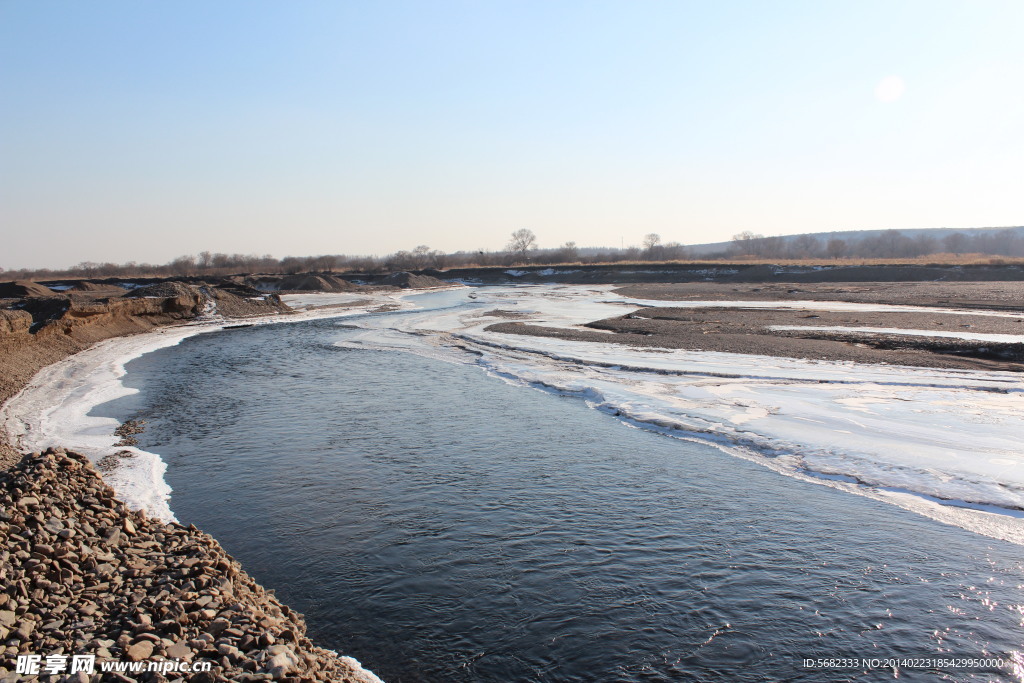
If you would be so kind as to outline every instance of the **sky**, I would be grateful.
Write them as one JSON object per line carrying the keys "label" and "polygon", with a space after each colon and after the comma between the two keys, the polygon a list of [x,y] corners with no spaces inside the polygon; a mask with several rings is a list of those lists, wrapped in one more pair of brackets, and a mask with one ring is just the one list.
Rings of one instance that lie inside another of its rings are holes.
{"label": "sky", "polygon": [[161,2],[94,0],[0,0],[0,267],[66,267],[83,261],[160,262],[200,251],[274,255],[385,254],[423,244],[445,251],[503,248],[517,228],[532,229],[542,247],[638,245],[648,232],[686,244],[723,241],[744,230],[770,235],[836,230],[1024,225],[1024,3],[1017,0],[698,1],[606,0],[342,1],[180,0]]}

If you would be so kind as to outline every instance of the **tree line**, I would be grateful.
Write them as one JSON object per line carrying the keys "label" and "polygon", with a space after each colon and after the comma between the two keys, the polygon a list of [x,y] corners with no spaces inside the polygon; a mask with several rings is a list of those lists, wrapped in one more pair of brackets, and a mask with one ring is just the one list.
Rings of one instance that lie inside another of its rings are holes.
{"label": "tree line", "polygon": [[514,232],[504,250],[477,250],[446,253],[423,244],[409,250],[401,250],[383,257],[346,255],[288,256],[278,259],[271,255],[213,253],[205,251],[195,255],[184,255],[164,264],[130,262],[122,263],[84,261],[67,269],[21,269],[5,271],[0,267],[0,276],[4,279],[112,278],[125,277],[174,277],[219,276],[254,273],[271,274],[293,274],[305,272],[352,272],[373,273],[465,267],[482,267],[572,263],[609,263],[644,260],[684,260],[690,255],[680,243],[662,244],[659,235],[651,234],[644,237],[644,248],[604,249],[580,248],[572,240],[554,248],[541,248],[534,233],[528,229],[521,229]]}
{"label": "tree line", "polygon": [[[659,234],[649,233],[642,238],[641,245],[622,248],[584,248],[571,241],[552,248],[541,248],[532,230],[521,229],[513,232],[504,250],[478,250],[447,253],[422,245],[381,257],[371,256],[328,255],[275,257],[271,255],[212,253],[208,251],[178,257],[165,264],[96,262],[85,261],[67,269],[19,269],[0,272],[2,279],[27,279],[218,276],[255,273],[272,274],[292,274],[304,272],[362,272],[367,273],[454,268],[534,265],[685,261],[694,258],[689,249],[678,242],[663,243]],[[996,256],[1024,256],[1024,237],[1010,229],[1001,231],[953,232],[939,238],[923,233],[908,235],[891,230],[857,239],[810,235],[790,237],[764,236],[747,231],[734,236],[728,246],[719,253],[701,255],[701,260],[765,258],[774,259],[912,258],[934,254],[976,254]]]}
{"label": "tree line", "polygon": [[952,232],[939,237],[924,232],[908,235],[894,229],[854,239],[847,239],[837,236],[800,235],[792,237],[765,236],[746,231],[733,236],[728,253],[731,257],[750,257],[780,259],[821,259],[872,258],[885,259],[914,258],[936,254],[972,254],[1014,257],[1024,256],[1024,239],[1017,230],[1007,229],[998,231]]}

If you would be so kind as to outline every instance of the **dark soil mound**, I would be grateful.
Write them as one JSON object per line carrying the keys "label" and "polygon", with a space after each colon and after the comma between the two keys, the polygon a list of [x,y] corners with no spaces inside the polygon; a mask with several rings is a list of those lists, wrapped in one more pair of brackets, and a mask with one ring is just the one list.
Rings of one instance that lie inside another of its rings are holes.
{"label": "dark soil mound", "polygon": [[431,276],[423,275],[418,275],[407,272],[397,272],[389,275],[383,279],[382,284],[404,288],[422,289],[448,286],[448,283]]}
{"label": "dark soil mound", "polygon": [[775,279],[776,273],[781,270],[778,266],[763,264],[744,269],[734,275],[727,277],[726,280],[736,282],[763,282]]}
{"label": "dark soil mound", "polygon": [[0,282],[0,298],[17,298],[29,296],[54,296],[55,292],[47,287],[34,282],[23,280],[16,281]]}
{"label": "dark soil mound", "polygon": [[194,297],[198,291],[183,282],[177,281],[167,281],[137,288],[128,292],[125,296],[131,298],[154,297],[170,298],[185,297]]}
{"label": "dark soil mound", "polygon": [[284,291],[291,290],[296,290],[330,292],[344,292],[357,290],[358,287],[346,281],[331,275],[298,274],[282,278],[279,282],[279,289]]}

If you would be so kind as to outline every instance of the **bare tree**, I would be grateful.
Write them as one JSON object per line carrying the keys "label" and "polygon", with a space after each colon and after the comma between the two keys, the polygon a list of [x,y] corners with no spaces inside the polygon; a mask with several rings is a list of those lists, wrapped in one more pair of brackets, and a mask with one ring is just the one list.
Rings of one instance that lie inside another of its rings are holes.
{"label": "bare tree", "polygon": [[793,254],[791,255],[796,258],[810,258],[818,256],[821,249],[821,245],[819,240],[816,236],[808,234],[805,234],[794,237],[791,245]]}
{"label": "bare tree", "polygon": [[946,235],[943,239],[943,243],[944,247],[947,251],[958,255],[967,251],[969,244],[969,238],[961,232],[956,232]]}
{"label": "bare tree", "polygon": [[689,254],[687,248],[680,243],[675,241],[666,244],[660,247],[662,251],[661,257],[666,260],[682,260],[688,258]]}
{"label": "bare tree", "polygon": [[189,254],[175,259],[168,265],[172,275],[189,276],[194,274],[196,267],[195,258]]}
{"label": "bare tree", "polygon": [[826,249],[828,256],[834,259],[838,259],[844,256],[847,252],[848,245],[845,239],[834,238],[827,241]]}
{"label": "bare tree", "polygon": [[755,255],[759,249],[759,243],[764,239],[763,235],[752,233],[754,232],[748,230],[737,234],[732,237],[732,251],[737,255]]}
{"label": "bare tree", "polygon": [[649,233],[644,237],[642,242],[644,250],[650,252],[661,243],[661,236],[655,233]]}
{"label": "bare tree", "polygon": [[529,252],[537,247],[537,240],[536,236],[531,230],[523,228],[512,233],[511,239],[506,248],[508,252],[521,261],[525,261],[528,258]]}
{"label": "bare tree", "polygon": [[578,259],[578,248],[575,241],[566,241],[560,249],[559,260],[563,262],[571,262]]}
{"label": "bare tree", "polygon": [[412,252],[413,261],[416,269],[423,269],[429,265],[431,250],[429,246],[425,245],[418,245]]}

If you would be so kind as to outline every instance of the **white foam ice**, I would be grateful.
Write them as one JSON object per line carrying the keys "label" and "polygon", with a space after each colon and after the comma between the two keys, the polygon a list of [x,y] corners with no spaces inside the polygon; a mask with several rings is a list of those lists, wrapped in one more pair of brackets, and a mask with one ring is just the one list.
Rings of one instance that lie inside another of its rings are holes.
{"label": "white foam ice", "polygon": [[662,307],[667,308],[727,308],[750,309],[775,309],[842,312],[908,312],[915,313],[926,312],[932,314],[985,316],[1024,319],[1024,313],[981,309],[946,308],[888,304],[832,301],[799,300],[795,301],[774,301],[742,300],[726,301],[704,300],[683,300],[675,301],[621,297],[613,302],[623,306]]}
{"label": "white foam ice", "polygon": [[126,450],[135,457],[119,459],[121,466],[105,478],[128,505],[164,520],[174,519],[167,502],[171,490],[164,480],[165,465],[159,456],[136,448],[114,446],[119,438],[112,433],[119,425],[118,420],[88,415],[94,407],[132,393],[120,380],[125,374],[124,364],[142,354],[179,343],[183,339],[197,333],[216,329],[213,325],[172,328],[136,336],[110,339],[99,343],[87,350],[42,369],[23,390],[0,409],[0,421],[16,446],[23,452],[39,451],[49,447],[72,448],[97,462],[105,456]]}
{"label": "white foam ice", "polygon": [[[622,313],[623,304],[637,306],[638,300],[618,297],[605,286],[479,287],[471,307],[362,319],[363,331],[343,344],[368,348],[392,348],[476,364],[507,381],[579,397],[633,425],[707,443],[790,476],[882,500],[998,538],[1024,544],[1024,521],[1017,512],[1024,508],[1024,454],[1019,435],[1024,432],[1024,383],[1016,373],[935,369],[806,360],[683,350],[635,348],[624,345],[497,333],[487,329],[496,319],[482,314],[496,307],[524,314],[517,319],[538,325],[568,327]],[[830,302],[809,302],[818,310],[850,309]],[[853,304],[858,311],[912,308]],[[645,300],[644,305],[676,307],[682,302]],[[714,302],[719,305],[746,305],[755,302]]]}
{"label": "white foam ice", "polygon": [[582,271],[578,269],[565,269],[547,268],[542,270],[538,271],[538,275],[547,277],[552,276],[557,274],[562,275],[574,274]]}
{"label": "white foam ice", "polygon": [[308,292],[308,293],[289,294],[281,295],[281,300],[292,308],[298,310],[347,305],[360,301],[364,301],[368,298],[365,294]]}
{"label": "white foam ice", "polygon": [[[119,439],[113,432],[119,425],[118,420],[90,415],[94,407],[136,392],[121,383],[127,362],[144,354],[174,345],[194,335],[219,331],[233,322],[213,318],[215,310],[208,319],[199,323],[159,329],[145,334],[109,339],[39,371],[25,387],[0,408],[0,425],[21,452],[39,451],[49,447],[62,447],[80,452],[95,462],[124,450],[133,457],[117,458],[118,467],[103,477],[132,509],[143,509],[151,516],[168,521],[175,519],[168,503],[172,491],[163,477],[167,467],[159,455],[136,448],[115,445]],[[270,316],[243,320],[246,325],[279,324],[359,314],[386,303],[412,309],[401,294],[363,296],[368,302],[367,306],[341,309],[323,308],[286,316]]]}
{"label": "white foam ice", "polygon": [[900,335],[956,339],[994,343],[1024,343],[1024,335],[996,334],[988,333],[956,332],[892,328],[829,326],[775,325],[767,329],[785,331],[799,330],[846,333],[861,333],[891,335]]}

